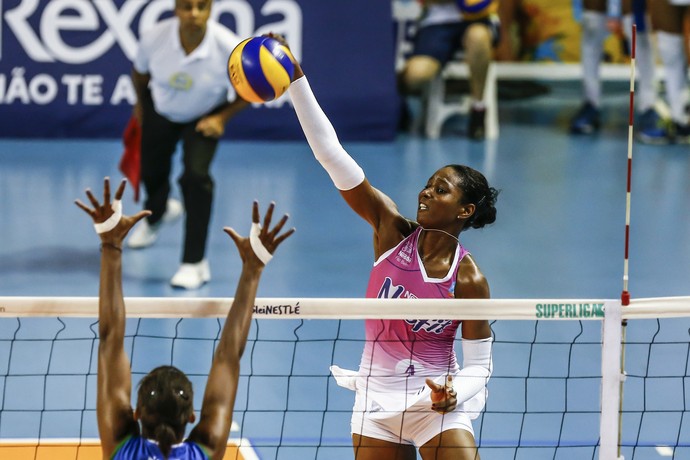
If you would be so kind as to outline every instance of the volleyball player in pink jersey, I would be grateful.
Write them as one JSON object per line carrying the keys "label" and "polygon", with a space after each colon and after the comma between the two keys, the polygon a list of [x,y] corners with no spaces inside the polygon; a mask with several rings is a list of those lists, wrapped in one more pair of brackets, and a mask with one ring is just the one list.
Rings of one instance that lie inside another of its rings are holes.
{"label": "volleyball player in pink jersey", "polygon": [[[471,422],[483,408],[487,383],[492,371],[492,335],[488,320],[456,321],[413,319],[407,320],[366,320],[366,343],[358,372],[346,371],[335,366],[331,369],[340,384],[356,391],[351,427],[356,460],[415,460],[417,448],[424,460],[479,459]],[[316,158],[326,170],[350,207],[373,227],[374,235],[374,265],[367,290],[367,297],[438,298],[489,299],[489,285],[474,259],[458,242],[461,231],[470,228],[480,228],[495,221],[497,190],[490,187],[482,173],[466,166],[451,165],[441,168],[431,176],[419,194],[416,222],[404,217],[390,198],[370,184],[363,171],[341,145],[333,127],[319,105],[300,66],[296,63],[295,77],[289,92],[302,128]],[[453,345],[458,327],[462,334],[463,368],[458,365]]]}

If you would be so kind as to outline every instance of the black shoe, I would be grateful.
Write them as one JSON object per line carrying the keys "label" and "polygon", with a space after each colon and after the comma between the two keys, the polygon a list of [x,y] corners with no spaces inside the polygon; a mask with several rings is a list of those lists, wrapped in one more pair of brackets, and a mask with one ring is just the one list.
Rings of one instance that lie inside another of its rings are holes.
{"label": "black shoe", "polygon": [[598,131],[600,126],[600,110],[596,108],[592,103],[586,102],[579,110],[572,120],[570,126],[570,132],[574,134],[592,134]]}
{"label": "black shoe", "polygon": [[485,124],[486,108],[477,108],[473,107],[469,116],[468,137],[473,140],[483,140],[485,137]]}

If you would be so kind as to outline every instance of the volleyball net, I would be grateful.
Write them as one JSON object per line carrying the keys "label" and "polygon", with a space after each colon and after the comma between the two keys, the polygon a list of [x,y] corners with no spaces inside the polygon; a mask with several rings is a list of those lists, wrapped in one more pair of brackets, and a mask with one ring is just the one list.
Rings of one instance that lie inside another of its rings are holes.
{"label": "volleyball net", "polygon": [[[484,411],[473,423],[482,459],[539,459],[690,458],[690,296],[632,300],[628,307],[613,299],[498,299],[486,300],[257,298],[252,326],[242,363],[227,459],[352,459],[350,420],[355,394],[338,386],[328,371],[332,364],[356,370],[364,345],[364,319],[442,318],[447,319],[490,319],[494,338],[494,372],[488,384],[489,397]],[[97,298],[64,298],[0,297],[0,458],[23,459],[52,458],[84,460],[99,457],[96,420]],[[198,412],[213,352],[232,299],[194,298],[127,298],[126,348],[131,361],[134,384],[156,365],[173,364],[187,373],[195,386],[195,408]]]}

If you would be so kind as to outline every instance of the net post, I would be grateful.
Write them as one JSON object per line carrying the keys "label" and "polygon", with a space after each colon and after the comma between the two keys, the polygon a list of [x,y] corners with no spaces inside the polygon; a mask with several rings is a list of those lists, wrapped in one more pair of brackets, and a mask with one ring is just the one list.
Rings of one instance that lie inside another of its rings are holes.
{"label": "net post", "polygon": [[620,455],[620,435],[621,431],[620,416],[620,407],[622,384],[622,376],[619,365],[622,354],[622,304],[618,302],[610,302],[606,306],[603,324],[601,373],[602,375],[601,392],[600,445],[599,460],[606,460],[623,459]]}

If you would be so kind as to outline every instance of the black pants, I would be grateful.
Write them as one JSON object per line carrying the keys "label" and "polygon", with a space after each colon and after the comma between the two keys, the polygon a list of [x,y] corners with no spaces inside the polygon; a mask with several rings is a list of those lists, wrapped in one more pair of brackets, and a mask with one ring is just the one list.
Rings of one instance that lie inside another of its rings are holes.
{"label": "black pants", "polygon": [[194,130],[198,119],[185,123],[172,122],[155,112],[150,94],[143,102],[143,112],[141,158],[141,178],[146,192],[145,207],[153,213],[148,219],[150,225],[154,225],[161,219],[165,211],[170,189],[170,177],[173,157],[178,141],[182,140],[183,163],[184,167],[182,175],[178,179],[186,211],[184,240],[183,263],[195,263],[201,261],[204,257],[212,205],[214,184],[210,172],[210,166],[215,154],[219,139],[204,136]]}

